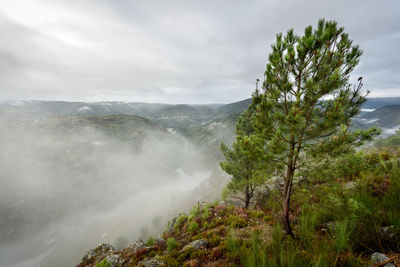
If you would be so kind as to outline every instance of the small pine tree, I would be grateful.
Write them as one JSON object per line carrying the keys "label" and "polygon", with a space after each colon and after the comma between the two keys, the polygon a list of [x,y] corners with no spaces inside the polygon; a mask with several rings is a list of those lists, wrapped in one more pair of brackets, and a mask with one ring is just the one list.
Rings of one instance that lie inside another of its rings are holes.
{"label": "small pine tree", "polygon": [[257,102],[253,102],[246,111],[241,114],[236,124],[236,141],[232,144],[233,149],[228,148],[223,142],[220,148],[225,157],[225,161],[220,163],[221,168],[228,174],[232,175],[232,179],[224,190],[223,197],[227,198],[230,197],[237,199],[243,202],[245,208],[248,208],[251,200],[253,198],[256,187],[263,181],[262,176],[258,171],[263,153],[262,148],[262,139],[261,139],[251,135],[255,132],[252,126],[252,117],[254,114]]}

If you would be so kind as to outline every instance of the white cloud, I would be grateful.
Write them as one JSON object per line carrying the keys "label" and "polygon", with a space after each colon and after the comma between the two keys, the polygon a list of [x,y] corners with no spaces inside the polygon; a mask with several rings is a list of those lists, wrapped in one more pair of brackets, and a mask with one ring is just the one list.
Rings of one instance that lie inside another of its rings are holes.
{"label": "white cloud", "polygon": [[90,0],[86,1],[64,0],[4,0],[0,8],[0,33],[3,39],[0,45],[0,92],[2,98],[31,99],[52,99],[93,101],[112,100],[181,103],[229,102],[250,97],[256,78],[262,76],[270,46],[277,32],[285,31],[292,26],[299,33],[309,24],[315,25],[319,18],[336,19],[350,34],[350,38],[364,50],[364,56],[355,76],[363,75],[366,89],[372,90],[371,94],[386,94],[382,89],[398,87],[400,80],[398,73],[400,67],[396,49],[400,44],[399,18],[396,11],[400,8],[399,1],[393,0],[383,3],[375,1],[250,1],[200,1],[196,2],[175,0],[167,1]]}

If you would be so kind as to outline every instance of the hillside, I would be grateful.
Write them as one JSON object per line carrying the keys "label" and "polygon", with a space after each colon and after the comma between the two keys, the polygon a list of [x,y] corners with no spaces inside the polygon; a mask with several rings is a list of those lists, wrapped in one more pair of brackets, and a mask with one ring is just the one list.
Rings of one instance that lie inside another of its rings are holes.
{"label": "hillside", "polygon": [[218,109],[218,113],[222,115],[223,116],[228,116],[234,114],[239,114],[243,112],[249,106],[251,102],[251,98],[229,104],[223,106]]}
{"label": "hillside", "polygon": [[[134,115],[144,117],[154,121],[167,128],[184,129],[210,123],[214,120],[227,117],[234,114],[240,114],[250,105],[251,98],[228,104],[214,104],[194,105],[180,104],[176,105],[168,104],[160,104],[125,102],[76,102],[54,101],[0,101],[0,110],[12,111],[19,114],[30,113],[43,116],[54,115],[115,115],[119,114]],[[360,116],[364,120],[359,120],[360,124],[373,120],[373,117],[381,118],[384,114],[380,113],[366,112],[373,110],[382,108],[388,106],[400,105],[400,98],[368,98],[362,107],[364,111]],[[390,128],[394,126],[395,116],[393,113],[393,116],[376,124],[378,127]],[[398,110],[393,110],[394,114],[398,114]],[[392,112],[388,111],[388,114]]]}
{"label": "hillside", "polygon": [[394,105],[399,105],[400,103],[400,97],[378,97],[376,98],[367,98],[367,101],[364,103],[363,108],[366,109],[377,109],[381,108],[385,106]]}
{"label": "hillside", "polygon": [[390,106],[385,106],[368,113],[364,114],[363,115],[361,121],[365,123],[366,124],[380,127],[389,128],[398,127],[400,124],[400,105],[388,105]]}
{"label": "hillside", "polygon": [[396,253],[400,239],[399,231],[400,171],[398,164],[399,153],[390,151],[370,150],[340,159],[332,166],[320,166],[310,172],[311,182],[303,185],[301,190],[294,194],[294,208],[292,219],[297,239],[285,238],[282,242],[283,233],[280,224],[280,207],[276,204],[279,198],[276,188],[272,185],[260,192],[250,209],[218,202],[197,204],[187,213],[182,213],[170,220],[160,238],[151,237],[147,240],[138,240],[119,250],[114,249],[111,245],[103,244],[87,252],[77,266],[81,267],[90,266],[320,266],[321,262],[326,266],[367,266],[384,262],[400,263],[400,259]]}
{"label": "hillside", "polygon": [[390,106],[385,106],[372,111],[362,113],[357,117],[353,119],[353,124],[354,128],[365,129],[371,127],[377,127],[382,129],[382,136],[386,137],[394,134],[396,130],[400,128],[400,105],[388,105]]}

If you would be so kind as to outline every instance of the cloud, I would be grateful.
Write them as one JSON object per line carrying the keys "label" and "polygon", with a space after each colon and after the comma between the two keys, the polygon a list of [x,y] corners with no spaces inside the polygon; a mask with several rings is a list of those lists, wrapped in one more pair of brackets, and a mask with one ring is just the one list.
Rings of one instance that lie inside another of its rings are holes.
{"label": "cloud", "polygon": [[6,0],[0,9],[0,34],[5,37],[0,46],[0,87],[2,98],[33,99],[54,99],[91,101],[112,100],[181,103],[231,102],[249,97],[254,88],[255,79],[261,77],[265,67],[267,56],[276,33],[284,31],[291,27],[301,33],[306,25],[315,25],[319,18],[334,19],[348,31],[355,44],[359,44],[364,51],[361,63],[355,74],[364,76],[365,88],[384,94],[384,88],[398,88],[400,80],[397,74],[400,67],[396,49],[400,43],[399,18],[396,13],[400,6],[396,0],[382,2],[372,1],[260,1],[195,1],[136,1],[120,0],[116,1],[18,0]]}

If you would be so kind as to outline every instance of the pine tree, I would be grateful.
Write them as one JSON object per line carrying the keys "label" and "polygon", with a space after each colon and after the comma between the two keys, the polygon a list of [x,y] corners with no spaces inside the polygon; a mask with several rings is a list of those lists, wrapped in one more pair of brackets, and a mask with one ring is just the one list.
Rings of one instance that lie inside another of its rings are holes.
{"label": "pine tree", "polygon": [[226,160],[220,163],[221,168],[233,177],[224,190],[223,196],[237,199],[243,202],[245,208],[248,208],[251,200],[253,198],[256,187],[263,182],[262,174],[256,170],[260,169],[259,165],[262,163],[261,159],[263,154],[262,147],[262,139],[252,136],[254,132],[252,121],[257,101],[253,101],[253,103],[240,115],[236,124],[236,140],[233,144],[231,150],[222,142],[220,148],[224,155]]}
{"label": "pine tree", "polygon": [[294,182],[298,170],[303,167],[306,159],[328,154],[335,155],[347,152],[355,147],[372,138],[380,132],[376,129],[353,131],[349,130],[351,120],[359,111],[361,106],[366,100],[361,91],[362,85],[361,77],[357,86],[349,85],[350,74],[359,62],[362,52],[359,47],[354,45],[342,28],[337,26],[337,22],[320,20],[315,30],[309,25],[305,30],[304,35],[298,36],[290,29],[285,36],[278,34],[272,48],[266,68],[262,94],[252,99],[260,102],[255,113],[253,126],[257,134],[264,139],[265,159],[278,175],[283,185],[281,192],[283,203],[282,215],[284,228],[287,235],[294,236],[289,222],[290,206],[290,200],[296,186]]}

